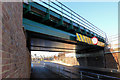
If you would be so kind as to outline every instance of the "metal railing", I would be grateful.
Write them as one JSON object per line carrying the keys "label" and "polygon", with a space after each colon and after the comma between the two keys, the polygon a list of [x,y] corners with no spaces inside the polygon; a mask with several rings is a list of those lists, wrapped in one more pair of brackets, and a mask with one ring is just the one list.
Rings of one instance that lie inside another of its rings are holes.
{"label": "metal railing", "polygon": [[[114,77],[113,76],[108,76],[109,75],[97,74],[98,73],[86,72],[86,71],[80,71],[81,80],[82,80],[85,76],[86,78],[95,79],[95,80],[104,80],[109,78],[109,79],[120,80],[120,78]],[[88,74],[88,75],[86,75],[84,73]],[[89,76],[89,75],[92,75],[92,76]],[[94,76],[94,77],[93,77]]]}
{"label": "metal railing", "polygon": [[[88,71],[78,71],[78,73],[74,72],[77,71],[77,70],[69,69],[63,66],[62,67],[58,65],[57,66],[51,65],[50,64],[47,64],[44,66],[50,70],[58,74],[64,76],[65,78],[73,78],[73,75],[75,77],[75,76],[78,76],[77,78],[80,78],[80,80],[88,80],[88,79],[94,79],[94,80],[106,80],[106,79],[112,79],[112,80],[120,80],[120,78],[117,77],[109,76],[108,75],[103,75],[103,74],[93,73],[93,72],[88,72]],[[80,70],[78,69],[78,70]],[[68,73],[68,74],[67,74]]]}

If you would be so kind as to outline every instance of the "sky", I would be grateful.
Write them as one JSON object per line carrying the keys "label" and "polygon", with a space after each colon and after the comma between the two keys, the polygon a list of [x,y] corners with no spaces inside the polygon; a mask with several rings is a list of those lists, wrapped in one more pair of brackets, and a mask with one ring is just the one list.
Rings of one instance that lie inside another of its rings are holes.
{"label": "sky", "polygon": [[[53,52],[41,51],[31,51],[31,55],[32,57],[36,57],[36,56],[41,58],[48,57],[59,56],[57,55],[61,52]],[[35,56],[35,54],[36,54],[36,55]]]}
{"label": "sky", "polygon": [[64,4],[76,12],[83,17],[96,26],[102,30],[106,33],[107,33],[108,38],[109,36],[118,34],[118,2],[63,2],[63,4]]}

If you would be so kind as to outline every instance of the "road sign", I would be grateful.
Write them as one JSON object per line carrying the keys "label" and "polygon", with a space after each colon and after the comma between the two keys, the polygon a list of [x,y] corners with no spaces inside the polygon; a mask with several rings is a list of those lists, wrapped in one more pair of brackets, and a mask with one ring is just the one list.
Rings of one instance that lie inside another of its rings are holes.
{"label": "road sign", "polygon": [[93,44],[96,45],[98,44],[98,39],[95,37],[93,37],[92,40]]}

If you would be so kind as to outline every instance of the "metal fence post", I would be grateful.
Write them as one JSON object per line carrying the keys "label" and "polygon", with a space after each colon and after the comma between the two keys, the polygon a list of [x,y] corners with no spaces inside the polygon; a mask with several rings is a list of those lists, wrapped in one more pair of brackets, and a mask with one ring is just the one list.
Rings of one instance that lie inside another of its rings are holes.
{"label": "metal fence post", "polygon": [[100,75],[97,75],[98,80],[100,80]]}
{"label": "metal fence post", "polygon": [[60,64],[59,67],[59,75],[61,75],[60,72]]}
{"label": "metal fence post", "polygon": [[71,76],[72,73],[70,68],[70,79],[72,80],[72,74]]}
{"label": "metal fence post", "polygon": [[82,77],[82,72],[80,72],[81,80],[82,80],[83,76]]}

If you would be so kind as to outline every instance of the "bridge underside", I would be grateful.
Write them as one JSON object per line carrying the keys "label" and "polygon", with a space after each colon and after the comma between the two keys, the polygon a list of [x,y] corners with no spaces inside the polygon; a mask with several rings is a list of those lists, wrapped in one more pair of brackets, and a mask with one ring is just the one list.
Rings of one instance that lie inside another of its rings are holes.
{"label": "bridge underside", "polygon": [[75,53],[79,53],[77,54],[84,53],[88,53],[92,51],[103,50],[104,48],[102,47],[90,45],[86,43],[76,41],[66,40],[65,39],[52,36],[40,33],[33,32],[29,31],[27,31],[28,43],[29,47],[31,51],[49,51],[60,52]]}
{"label": "bridge underside", "polygon": [[76,58],[79,63],[80,66],[86,66],[101,67],[103,68],[104,66],[104,49],[103,47],[90,45],[86,43],[80,42],[75,41],[65,40],[61,38],[56,37],[47,35],[40,33],[33,32],[29,31],[25,31],[27,32],[27,36],[28,42],[27,40],[28,44],[27,42],[28,45],[30,50],[33,51],[42,51],[55,52],[66,53],[64,54],[70,53],[74,53],[76,54]]}

